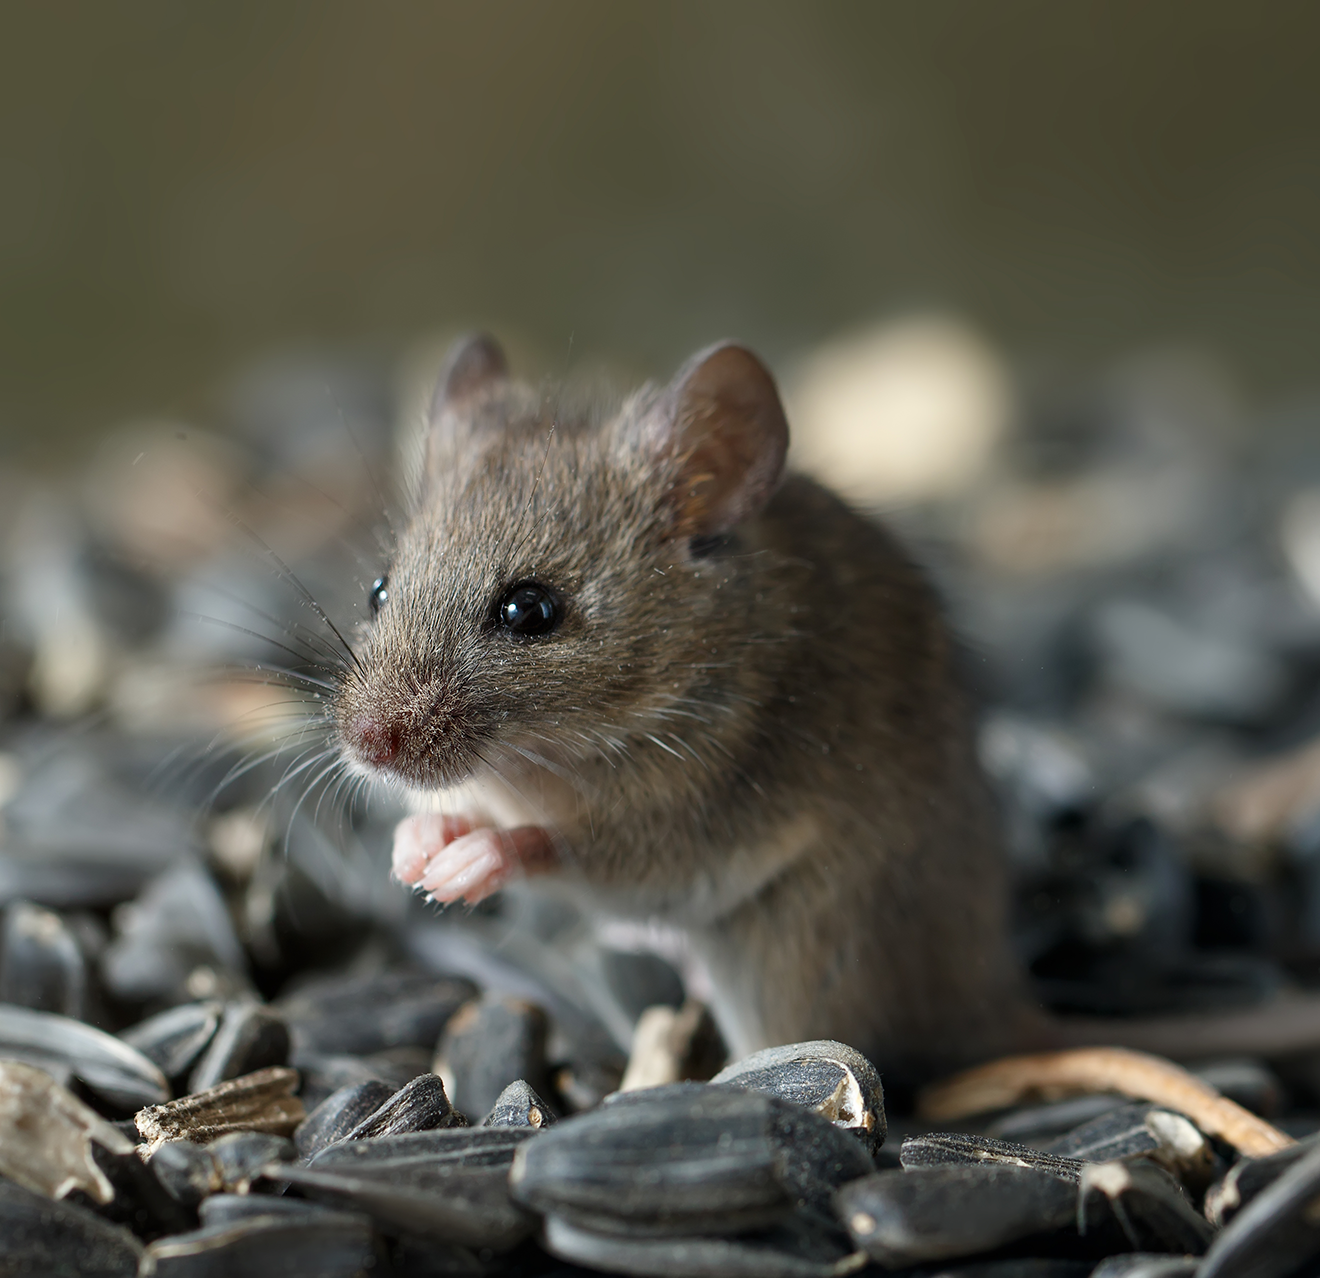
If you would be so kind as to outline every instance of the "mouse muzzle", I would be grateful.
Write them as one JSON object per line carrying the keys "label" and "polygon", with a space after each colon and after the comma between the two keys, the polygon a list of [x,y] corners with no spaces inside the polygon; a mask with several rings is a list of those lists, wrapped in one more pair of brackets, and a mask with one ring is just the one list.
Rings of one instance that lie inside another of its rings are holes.
{"label": "mouse muzzle", "polygon": [[351,677],[340,691],[335,712],[337,736],[346,760],[360,772],[422,788],[436,788],[455,784],[470,775],[477,758],[473,720],[452,679],[441,676],[413,688],[400,688],[391,680]]}

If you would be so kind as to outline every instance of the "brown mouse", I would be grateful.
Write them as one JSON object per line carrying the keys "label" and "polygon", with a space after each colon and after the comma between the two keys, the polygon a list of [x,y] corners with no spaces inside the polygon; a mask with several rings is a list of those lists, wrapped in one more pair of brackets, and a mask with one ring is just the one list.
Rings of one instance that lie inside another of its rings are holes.
{"label": "brown mouse", "polygon": [[395,835],[394,872],[441,901],[476,900],[523,876],[607,916],[655,921],[681,929],[711,975],[714,1013],[734,1057],[777,1042],[833,1037],[863,1050],[893,1078],[921,1079],[1005,1051],[1108,1036],[1098,1029],[1063,1034],[1028,1002],[1008,946],[1006,870],[993,806],[974,754],[972,712],[955,673],[956,651],[932,588],[889,533],[807,477],[783,473],[789,430],[772,375],[746,348],[723,343],[696,354],[665,388],[645,387],[615,409],[577,408],[513,380],[496,343],[476,336],[456,347],[433,395],[420,492],[387,571],[372,589],[373,612],[332,706],[341,752],[356,770],[441,797],[441,813],[409,817]]}

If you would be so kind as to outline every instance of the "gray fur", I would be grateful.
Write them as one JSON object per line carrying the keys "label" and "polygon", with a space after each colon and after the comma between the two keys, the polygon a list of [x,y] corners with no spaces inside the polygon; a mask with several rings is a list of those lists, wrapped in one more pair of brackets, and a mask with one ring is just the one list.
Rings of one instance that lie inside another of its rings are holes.
{"label": "gray fur", "polygon": [[[713,972],[717,1015],[735,1053],[793,1040],[836,1038],[867,1052],[888,1076],[928,1074],[1020,1043],[1024,1012],[1005,938],[1005,875],[993,812],[974,758],[969,710],[953,671],[953,647],[931,588],[888,533],[806,477],[790,476],[709,556],[694,555],[685,485],[692,447],[665,447],[674,426],[674,391],[643,390],[616,412],[571,412],[500,376],[457,401],[437,403],[419,500],[389,570],[390,600],[362,637],[359,668],[346,673],[334,710],[345,755],[360,755],[361,725],[386,725],[398,736],[389,774],[419,789],[446,788],[493,768],[554,826],[560,851],[559,886],[609,914],[662,920],[685,929]],[[543,639],[516,643],[491,623],[501,592],[523,578],[549,584],[566,606],[562,628]]]}

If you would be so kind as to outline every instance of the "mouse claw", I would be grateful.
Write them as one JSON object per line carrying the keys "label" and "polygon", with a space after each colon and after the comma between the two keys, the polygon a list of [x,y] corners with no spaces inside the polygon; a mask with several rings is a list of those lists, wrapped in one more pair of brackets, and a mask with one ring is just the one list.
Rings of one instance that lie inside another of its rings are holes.
{"label": "mouse claw", "polygon": [[429,860],[421,877],[421,885],[441,901],[450,902],[462,899],[474,906],[506,885],[510,880],[549,869],[555,862],[553,843],[548,832],[541,827],[525,826],[508,830],[476,829],[450,843]]}
{"label": "mouse claw", "polygon": [[395,828],[392,851],[392,877],[404,885],[418,886],[431,861],[450,844],[472,832],[477,826],[472,817],[425,813],[404,818]]}

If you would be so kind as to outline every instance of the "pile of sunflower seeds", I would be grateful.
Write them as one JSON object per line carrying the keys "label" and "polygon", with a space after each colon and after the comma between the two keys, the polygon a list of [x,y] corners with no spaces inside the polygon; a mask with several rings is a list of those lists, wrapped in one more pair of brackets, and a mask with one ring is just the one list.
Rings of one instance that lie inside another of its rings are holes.
{"label": "pile of sunflower seeds", "polygon": [[[1100,1096],[1000,1113],[986,1133],[921,1131],[888,1143],[880,1077],[871,1063],[844,1045],[818,1041],[765,1051],[729,1066],[713,1079],[611,1093],[589,1109],[563,1117],[520,1075],[489,1096],[508,1074],[545,1069],[540,1009],[521,1000],[481,998],[462,980],[396,974],[326,982],[286,1001],[183,1002],[115,1036],[68,1017],[9,1004],[0,1009],[0,1245],[3,1272],[62,1274],[573,1274],[578,1266],[605,1273],[826,1278],[867,1268],[981,1276],[1288,1275],[1312,1272],[1320,1247],[1320,1136],[1260,1158],[1237,1158],[1173,1110]],[[465,1116],[427,1062],[436,1024],[456,1093],[477,1102]]]}
{"label": "pile of sunflower seeds", "polygon": [[[1200,1076],[1298,1140],[1278,1154],[1246,1159],[1175,1111],[1106,1094],[1014,1107],[935,1131],[880,1088],[883,1069],[837,1043],[801,1043],[733,1063],[666,960],[608,937],[564,906],[510,894],[472,911],[440,911],[389,882],[388,847],[398,808],[345,791],[307,704],[278,704],[332,643],[318,608],[344,630],[360,615],[383,556],[372,540],[407,398],[376,370],[340,363],[259,368],[235,386],[222,433],[155,427],[112,437],[79,477],[44,485],[0,474],[0,1274],[483,1274],[828,1275],[877,1270],[987,1278],[1295,1276],[1320,1267],[1320,1052],[1200,1061]],[[1239,423],[1205,370],[1157,360],[1036,404],[972,489],[904,511],[899,522],[945,586],[987,699],[981,754],[1001,789],[1017,886],[1014,938],[1042,1000],[1061,1013],[1142,1014],[1239,1008],[1320,976],[1320,411],[1309,405]],[[659,1009],[686,1028],[682,1081],[621,1091],[637,1025]]]}

